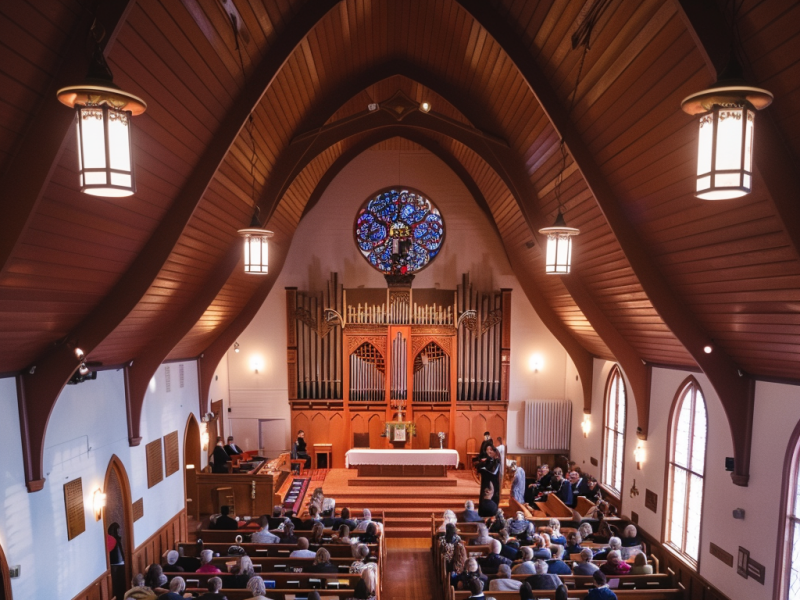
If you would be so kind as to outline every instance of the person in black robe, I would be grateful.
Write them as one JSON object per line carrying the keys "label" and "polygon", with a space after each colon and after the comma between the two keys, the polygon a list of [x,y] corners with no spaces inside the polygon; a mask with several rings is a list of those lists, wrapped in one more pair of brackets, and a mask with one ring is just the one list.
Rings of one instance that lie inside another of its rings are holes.
{"label": "person in black robe", "polygon": [[305,434],[303,430],[299,430],[298,433],[296,443],[296,454],[298,459],[305,459],[305,464],[304,469],[311,469],[311,459],[307,452],[307,446],[306,442],[304,438]]}
{"label": "person in black robe", "polygon": [[218,530],[238,530],[238,522],[229,516],[230,512],[230,508],[227,504],[220,507],[220,515],[211,527],[211,529]]}
{"label": "person in black robe", "polygon": [[481,490],[488,488],[490,483],[494,491],[493,499],[495,503],[499,503],[500,495],[500,490],[498,476],[500,466],[498,457],[494,447],[490,445],[486,449],[487,457],[481,460],[479,464],[479,471],[481,475]]}
{"label": "person in black robe", "polygon": [[228,473],[228,463],[230,460],[228,453],[224,450],[222,437],[218,437],[216,445],[212,454],[212,473]]}

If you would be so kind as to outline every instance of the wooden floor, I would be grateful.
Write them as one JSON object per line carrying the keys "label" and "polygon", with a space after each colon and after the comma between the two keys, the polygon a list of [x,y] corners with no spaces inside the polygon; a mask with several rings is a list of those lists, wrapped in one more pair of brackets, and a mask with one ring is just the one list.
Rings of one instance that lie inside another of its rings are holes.
{"label": "wooden floor", "polygon": [[397,544],[411,546],[419,540],[411,539],[402,539],[390,540],[391,544],[384,568],[384,583],[381,595],[382,600],[433,600],[437,598],[439,586],[435,578],[429,546],[431,539],[425,540],[426,548],[403,547],[396,547]]}

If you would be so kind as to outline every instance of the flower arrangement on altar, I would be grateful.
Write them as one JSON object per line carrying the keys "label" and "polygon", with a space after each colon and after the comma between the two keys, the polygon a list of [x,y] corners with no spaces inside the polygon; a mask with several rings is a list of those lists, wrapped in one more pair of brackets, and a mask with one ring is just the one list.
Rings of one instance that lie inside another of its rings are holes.
{"label": "flower arrangement on altar", "polygon": [[443,449],[443,443],[445,439],[445,433],[440,431],[439,433],[438,431],[438,438],[440,442],[440,449]]}

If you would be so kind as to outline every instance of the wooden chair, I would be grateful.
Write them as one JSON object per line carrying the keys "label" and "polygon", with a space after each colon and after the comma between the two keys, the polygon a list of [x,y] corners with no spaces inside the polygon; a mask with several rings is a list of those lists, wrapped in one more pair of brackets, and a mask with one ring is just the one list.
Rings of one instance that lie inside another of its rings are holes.
{"label": "wooden chair", "polygon": [[[440,449],[438,433],[431,432],[429,438],[429,449]],[[449,448],[449,434],[445,432],[445,437],[443,441],[442,447],[446,449]]]}
{"label": "wooden chair", "polygon": [[471,470],[476,481],[480,484],[480,476],[473,466],[473,460],[478,457],[479,453],[476,449],[477,442],[475,438],[468,438],[466,442],[466,452],[465,469]]}
{"label": "wooden chair", "polygon": [[235,514],[235,495],[232,487],[219,487],[215,489],[216,495],[216,509],[219,514],[221,511],[221,507],[225,505],[229,506],[232,514]]}
{"label": "wooden chair", "polygon": [[353,448],[370,448],[369,432],[366,433],[353,433],[354,441]]}

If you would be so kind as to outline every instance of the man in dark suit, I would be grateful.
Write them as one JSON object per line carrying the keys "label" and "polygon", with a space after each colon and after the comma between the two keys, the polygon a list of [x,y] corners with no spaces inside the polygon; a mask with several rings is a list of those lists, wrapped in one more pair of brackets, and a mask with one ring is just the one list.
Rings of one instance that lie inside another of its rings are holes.
{"label": "man in dark suit", "polygon": [[483,520],[475,509],[474,504],[472,500],[467,500],[465,503],[465,510],[459,515],[458,520],[462,522],[482,522]]}
{"label": "man in dark suit", "polygon": [[212,463],[212,473],[228,473],[228,463],[230,462],[230,458],[223,446],[223,442],[222,437],[218,437],[211,459]]}
{"label": "man in dark suit", "polygon": [[484,439],[481,444],[480,451],[478,458],[479,460],[482,459],[487,458],[488,455],[486,451],[488,447],[493,445],[492,438],[488,431],[484,433]]}
{"label": "man in dark suit", "polygon": [[347,525],[352,532],[357,526],[356,520],[352,519],[350,515],[350,511],[348,507],[344,507],[341,511],[340,517],[335,519],[333,524],[333,528],[339,528],[342,524]]}
{"label": "man in dark suit", "polygon": [[495,503],[499,503],[500,499],[500,484],[498,476],[500,468],[500,463],[495,450],[493,446],[489,445],[486,449],[487,457],[480,460],[478,469],[481,476],[481,489],[486,489],[491,482],[494,493],[493,499]]}
{"label": "man in dark suit", "polygon": [[289,520],[285,515],[285,510],[283,506],[279,505],[274,505],[272,516],[268,518],[268,529],[272,530],[276,529]]}
{"label": "man in dark suit", "polygon": [[240,455],[244,453],[244,451],[234,443],[234,439],[232,435],[227,438],[227,444],[224,448],[225,452],[230,456],[235,455]]}
{"label": "man in dark suit", "polygon": [[573,470],[569,474],[569,479],[572,489],[574,497],[579,496],[586,496],[589,490],[588,484],[587,480],[583,477],[578,472]]}
{"label": "man in dark suit", "polygon": [[505,557],[500,554],[501,544],[498,540],[493,539],[490,544],[490,552],[484,557],[479,560],[481,567],[483,573],[489,575],[496,575],[499,566],[504,564],[510,566],[513,564],[511,560]]}
{"label": "man in dark suit", "polygon": [[238,530],[238,522],[229,516],[230,508],[228,505],[223,505],[220,509],[221,515],[218,517],[213,525],[212,529],[219,530]]}
{"label": "man in dark suit", "polygon": [[492,484],[483,490],[483,495],[479,503],[478,513],[482,517],[493,517],[497,514],[498,506],[497,504],[493,499],[494,492]]}
{"label": "man in dark suit", "polygon": [[303,530],[304,522],[296,516],[293,510],[287,510],[285,514],[286,516],[291,522],[294,526],[296,530]]}
{"label": "man in dark suit", "polygon": [[553,473],[553,476],[551,482],[552,491],[547,493],[554,493],[567,507],[574,507],[575,503],[573,497],[572,487],[568,481],[563,478],[563,474],[560,468],[556,468]]}
{"label": "man in dark suit", "polygon": [[317,506],[313,505],[309,507],[309,519],[303,522],[302,530],[312,530],[315,523],[317,522],[321,522],[319,515],[319,509]]}

